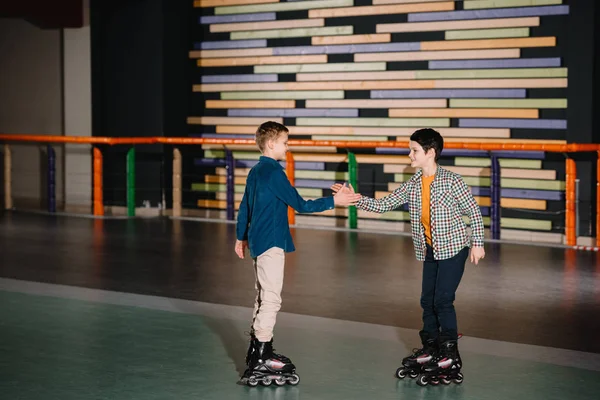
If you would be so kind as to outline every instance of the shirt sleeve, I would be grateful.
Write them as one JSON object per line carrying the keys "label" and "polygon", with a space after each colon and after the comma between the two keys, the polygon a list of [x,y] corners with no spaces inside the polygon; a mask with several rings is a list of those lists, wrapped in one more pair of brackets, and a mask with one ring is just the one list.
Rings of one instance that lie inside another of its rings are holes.
{"label": "shirt sleeve", "polygon": [[364,196],[360,199],[356,205],[357,208],[370,212],[381,213],[393,210],[407,203],[409,198],[409,192],[412,187],[412,179],[403,183],[398,188],[388,195],[382,198],[378,199],[371,198]]}
{"label": "shirt sleeve", "polygon": [[469,215],[472,233],[472,242],[473,246],[483,246],[484,238],[484,227],[483,220],[480,208],[463,179],[459,177],[453,186],[454,195],[461,211],[465,214]]}
{"label": "shirt sleeve", "polygon": [[276,197],[295,210],[300,213],[311,213],[320,212],[334,208],[334,200],[332,196],[320,198],[315,200],[304,200],[297,191],[290,183],[287,177],[282,170],[273,173],[270,179],[270,188]]}
{"label": "shirt sleeve", "polygon": [[238,240],[248,240],[248,230],[249,226],[248,221],[249,212],[248,197],[248,191],[246,187],[240,206],[237,217],[236,234]]}

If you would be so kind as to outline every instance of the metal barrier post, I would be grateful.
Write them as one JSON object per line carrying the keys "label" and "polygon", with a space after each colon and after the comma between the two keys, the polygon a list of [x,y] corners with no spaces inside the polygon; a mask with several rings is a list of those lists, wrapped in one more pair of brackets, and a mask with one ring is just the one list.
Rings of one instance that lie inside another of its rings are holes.
{"label": "metal barrier post", "polygon": [[175,217],[180,217],[182,213],[182,158],[180,150],[174,147],[173,152],[173,177],[172,198],[173,196],[172,205],[172,215]]}
{"label": "metal barrier post", "polygon": [[[348,162],[349,178],[349,182],[356,191],[358,190],[357,179],[357,163],[355,154],[352,152],[348,152]],[[357,209],[355,206],[351,206],[348,208],[349,222],[349,229],[357,229]]]}
{"label": "metal barrier post", "polygon": [[227,204],[226,209],[227,219],[233,222],[235,215],[235,182],[234,178],[235,170],[235,162],[232,151],[228,149],[225,150],[226,168],[226,202]]}
{"label": "metal barrier post", "polygon": [[565,219],[565,228],[566,244],[570,246],[575,246],[577,241],[576,233],[575,229],[576,229],[575,217],[576,213],[575,184],[576,176],[576,164],[574,160],[570,158],[566,158],[566,199],[565,204],[566,208]]}
{"label": "metal barrier post", "polygon": [[101,150],[94,146],[93,151],[93,215],[98,216],[104,216],[103,197],[103,159]]}
{"label": "metal barrier post", "polygon": [[47,194],[48,198],[47,201],[48,211],[52,213],[56,213],[56,159],[55,152],[52,146],[47,145]]}
{"label": "metal barrier post", "polygon": [[[289,150],[286,155],[286,173],[291,185],[294,186],[295,184],[295,163],[293,155]],[[292,207],[288,207],[288,225],[295,225],[295,211]]]}
{"label": "metal barrier post", "polygon": [[129,217],[135,217],[135,210],[136,201],[135,196],[135,148],[131,147],[128,151],[126,158],[127,170],[127,211]]}

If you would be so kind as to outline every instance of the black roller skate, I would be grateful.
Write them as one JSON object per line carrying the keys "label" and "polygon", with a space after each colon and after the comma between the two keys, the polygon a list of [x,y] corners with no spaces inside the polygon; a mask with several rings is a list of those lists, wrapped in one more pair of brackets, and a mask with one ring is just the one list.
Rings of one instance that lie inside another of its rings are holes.
{"label": "black roller skate", "polygon": [[422,371],[423,366],[434,358],[438,351],[438,346],[437,339],[425,339],[422,334],[421,336],[423,343],[423,347],[419,349],[413,349],[413,353],[402,360],[402,366],[396,370],[396,377],[403,380],[407,375],[411,378],[417,378]]}
{"label": "black roller skate", "polygon": [[270,386],[274,381],[277,386],[282,386],[287,383],[291,385],[297,385],[301,379],[295,372],[295,366],[288,357],[274,353],[272,345],[272,340],[268,342],[260,342],[257,338],[252,337],[249,349],[246,358],[248,367],[241,379],[241,382],[249,386],[254,387],[260,383],[265,386]]}
{"label": "black roller skate", "polygon": [[441,383],[447,385],[451,383],[459,384],[463,382],[464,377],[461,372],[462,364],[456,340],[446,340],[440,344],[439,354],[428,363],[424,365],[421,373],[418,377],[417,382],[420,386],[425,386],[429,384],[435,385]]}

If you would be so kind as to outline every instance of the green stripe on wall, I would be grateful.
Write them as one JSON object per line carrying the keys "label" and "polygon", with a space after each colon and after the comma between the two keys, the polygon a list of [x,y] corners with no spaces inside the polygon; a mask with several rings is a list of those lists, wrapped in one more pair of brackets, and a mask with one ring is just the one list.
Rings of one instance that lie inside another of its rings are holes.
{"label": "green stripe on wall", "polygon": [[450,120],[447,118],[296,118],[296,126],[376,126],[383,127],[387,126],[394,127],[420,127],[424,126],[437,127],[450,127]]}
{"label": "green stripe on wall", "polygon": [[451,108],[527,108],[552,109],[567,108],[567,99],[450,99],[449,106]]}
{"label": "green stripe on wall", "polygon": [[462,70],[438,70],[416,71],[416,79],[449,79],[482,78],[544,78],[567,77],[567,68],[524,68],[520,69],[484,69]]}
{"label": "green stripe on wall", "polygon": [[502,8],[509,7],[531,6],[548,5],[555,5],[562,4],[562,0],[465,0],[463,6],[465,10],[472,9]]}
{"label": "green stripe on wall", "polygon": [[529,36],[529,28],[501,28],[497,29],[464,30],[452,31],[446,31],[445,36],[446,41],[447,40],[481,39],[486,38],[504,38],[527,37]]}
{"label": "green stripe on wall", "polygon": [[348,7],[353,6],[353,0],[315,0],[311,1],[285,2],[267,4],[245,5],[237,6],[215,7],[215,15],[241,14],[250,13],[272,12],[283,11],[304,10],[335,7]]}
{"label": "green stripe on wall", "polygon": [[[542,169],[542,164],[541,160],[533,160],[511,159],[499,159],[500,166],[504,168],[534,169]],[[466,166],[487,167],[491,167],[491,161],[489,158],[455,157],[455,166]]]}
{"label": "green stripe on wall", "polygon": [[265,73],[299,73],[322,72],[336,72],[359,71],[386,71],[386,62],[365,62],[363,63],[340,63],[318,64],[300,64],[278,65],[260,65],[254,67],[254,73],[258,74]]}
{"label": "green stripe on wall", "polygon": [[353,32],[353,26],[335,26],[333,27],[311,28],[279,29],[256,31],[247,31],[231,32],[231,40],[248,39],[259,39],[278,38],[301,37],[322,36],[351,35]]}
{"label": "green stripe on wall", "polygon": [[344,91],[340,90],[334,91],[275,91],[261,92],[257,91],[253,92],[222,92],[220,98],[224,100],[262,99],[270,99],[274,100],[279,99],[344,99]]}

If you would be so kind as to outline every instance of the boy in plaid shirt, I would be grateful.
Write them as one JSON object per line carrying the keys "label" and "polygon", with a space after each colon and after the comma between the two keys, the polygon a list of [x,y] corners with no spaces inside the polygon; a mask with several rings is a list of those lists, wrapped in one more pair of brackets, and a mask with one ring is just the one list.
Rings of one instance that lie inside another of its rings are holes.
{"label": "boy in plaid shirt", "polygon": [[[355,206],[366,211],[382,213],[396,209],[405,203],[409,204],[412,235],[417,260],[423,261],[423,272],[421,302],[423,310],[423,329],[419,332],[423,347],[404,359],[403,366],[397,370],[398,377],[403,378],[408,374],[415,378],[420,372],[429,373],[429,377],[435,380],[440,370],[455,371],[450,375],[455,382],[462,381],[461,362],[457,346],[458,335],[456,314],[454,307],[455,294],[463,274],[470,247],[470,261],[476,264],[486,255],[483,247],[484,227],[480,209],[466,184],[460,176],[439,166],[437,162],[443,149],[443,137],[434,129],[419,129],[410,136],[410,154],[411,166],[418,169],[414,176],[386,197],[375,199],[363,196]],[[463,213],[470,217],[472,234],[469,238],[466,225],[462,218]],[[335,191],[350,191],[354,189],[337,184],[331,187]],[[420,384],[427,384],[427,380],[418,379]]]}

